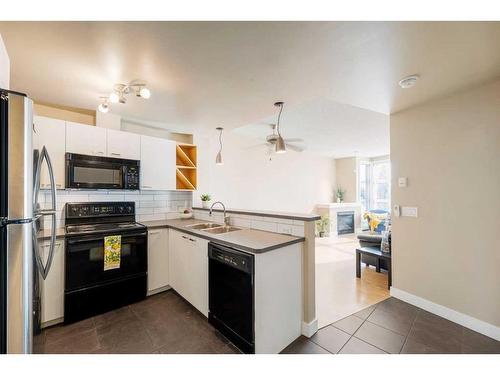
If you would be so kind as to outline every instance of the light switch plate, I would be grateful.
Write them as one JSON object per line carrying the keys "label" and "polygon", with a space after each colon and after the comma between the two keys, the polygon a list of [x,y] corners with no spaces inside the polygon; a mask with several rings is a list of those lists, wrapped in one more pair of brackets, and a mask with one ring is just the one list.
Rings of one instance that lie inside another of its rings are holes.
{"label": "light switch plate", "polygon": [[407,187],[407,177],[399,177],[398,180],[398,186],[401,187]]}
{"label": "light switch plate", "polygon": [[401,207],[401,216],[412,217],[418,217],[418,208],[416,207]]}

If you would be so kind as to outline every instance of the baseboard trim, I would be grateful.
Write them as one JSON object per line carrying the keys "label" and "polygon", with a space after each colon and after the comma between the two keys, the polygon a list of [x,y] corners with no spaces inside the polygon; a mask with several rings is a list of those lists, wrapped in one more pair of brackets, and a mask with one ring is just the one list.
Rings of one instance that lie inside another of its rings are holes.
{"label": "baseboard trim", "polygon": [[401,300],[444,318],[499,341],[500,341],[500,327],[488,323],[446,307],[399,289],[391,287],[390,291],[390,295]]}
{"label": "baseboard trim", "polygon": [[303,335],[309,338],[315,334],[318,330],[318,321],[319,320],[315,319],[314,320],[308,323],[306,322],[302,322],[302,326],[301,330],[302,334]]}
{"label": "baseboard trim", "polygon": [[62,317],[49,321],[41,323],[41,328],[44,329],[64,322],[64,317]]}
{"label": "baseboard trim", "polygon": [[148,297],[168,290],[172,288],[168,285],[167,286],[161,287],[147,292],[147,295]]}

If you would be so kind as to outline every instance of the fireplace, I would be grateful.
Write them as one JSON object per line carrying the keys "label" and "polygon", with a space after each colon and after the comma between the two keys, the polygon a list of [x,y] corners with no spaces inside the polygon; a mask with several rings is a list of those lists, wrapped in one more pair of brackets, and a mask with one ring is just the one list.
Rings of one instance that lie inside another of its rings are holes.
{"label": "fireplace", "polygon": [[340,212],[337,212],[337,235],[355,233],[354,216],[355,212],[353,211],[344,211]]}

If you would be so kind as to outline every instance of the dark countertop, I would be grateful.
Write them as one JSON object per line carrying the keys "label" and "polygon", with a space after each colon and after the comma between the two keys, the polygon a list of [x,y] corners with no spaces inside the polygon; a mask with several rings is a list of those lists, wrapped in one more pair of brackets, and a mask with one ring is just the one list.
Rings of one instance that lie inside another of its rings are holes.
{"label": "dark countertop", "polygon": [[[212,234],[199,230],[192,229],[185,227],[188,225],[207,222],[206,220],[190,219],[172,219],[170,220],[162,220],[139,222],[149,228],[147,229],[164,228],[170,228],[211,241],[247,252],[257,254],[262,253],[300,242],[304,242],[306,238],[247,228],[236,231],[220,234]],[[37,238],[41,241],[50,239],[50,230],[43,230]],[[64,228],[57,228],[56,233],[56,238],[61,239],[65,237],[65,232]]]}
{"label": "dark countertop", "polygon": [[[320,220],[321,216],[313,214],[288,213],[269,211],[258,211],[254,210],[234,209],[226,209],[226,213],[229,213],[247,215],[256,216],[271,217],[283,219],[287,219],[301,221],[313,221]],[[191,208],[194,210],[209,211],[210,208],[196,207]],[[223,212],[219,205],[218,207],[213,209],[214,212]]]}
{"label": "dark countertop", "polygon": [[212,234],[199,230],[190,229],[186,227],[188,225],[207,222],[206,220],[190,219],[173,219],[171,220],[161,220],[145,222],[140,223],[146,225],[148,229],[161,228],[170,228],[178,230],[185,233],[209,240],[213,242],[228,246],[247,252],[257,254],[262,253],[293,244],[305,241],[304,237],[300,237],[246,228],[236,231],[220,234]]}

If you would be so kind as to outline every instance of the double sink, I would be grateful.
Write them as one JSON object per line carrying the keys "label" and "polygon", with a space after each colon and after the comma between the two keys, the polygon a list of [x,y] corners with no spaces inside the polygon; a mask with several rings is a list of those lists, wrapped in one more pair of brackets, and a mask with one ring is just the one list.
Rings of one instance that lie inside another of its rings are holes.
{"label": "double sink", "polygon": [[207,233],[214,234],[220,234],[241,230],[241,228],[240,228],[228,225],[214,223],[210,223],[206,222],[208,223],[202,223],[187,225],[186,228],[188,228],[196,230],[200,230]]}

